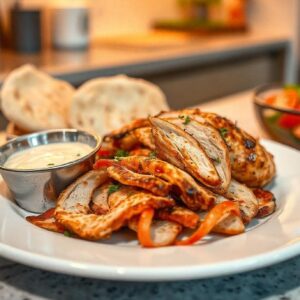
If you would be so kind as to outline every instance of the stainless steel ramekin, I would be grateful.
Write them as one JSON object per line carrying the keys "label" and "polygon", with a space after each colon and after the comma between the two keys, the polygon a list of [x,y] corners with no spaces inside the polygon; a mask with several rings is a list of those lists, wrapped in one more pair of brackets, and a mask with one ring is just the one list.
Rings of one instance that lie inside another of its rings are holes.
{"label": "stainless steel ramekin", "polygon": [[[90,169],[94,161],[95,155],[100,146],[100,141],[97,136],[83,131],[72,129],[60,129],[56,130],[51,130],[20,136],[8,142],[4,145],[0,147],[0,172],[9,189],[19,206],[30,212],[41,213],[54,206],[57,198],[61,191],[65,188],[79,176]],[[63,143],[66,142],[78,142],[86,144],[92,147],[92,151],[88,154],[73,161],[65,164],[42,169],[32,169],[28,170],[10,169],[3,166],[8,158],[13,154],[20,151],[41,145],[56,143]]]}

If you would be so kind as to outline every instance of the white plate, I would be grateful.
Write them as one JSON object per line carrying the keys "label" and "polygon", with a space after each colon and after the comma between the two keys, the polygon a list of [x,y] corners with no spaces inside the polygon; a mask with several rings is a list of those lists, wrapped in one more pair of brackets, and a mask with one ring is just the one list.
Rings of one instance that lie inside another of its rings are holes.
{"label": "white plate", "polygon": [[13,260],[35,267],[68,274],[105,279],[144,281],[177,280],[203,278],[218,276],[256,269],[279,262],[300,254],[300,152],[274,142],[264,141],[265,145],[275,156],[278,174],[272,189],[278,200],[278,209],[270,218],[256,221],[248,228],[246,233],[231,237],[209,237],[197,245],[192,246],[172,247],[153,249],[141,249],[128,233],[115,235],[113,239],[105,242],[91,242],[70,238],[38,228],[27,222],[24,218],[25,213],[6,197],[3,181],[1,186],[2,196],[0,196],[0,255]]}

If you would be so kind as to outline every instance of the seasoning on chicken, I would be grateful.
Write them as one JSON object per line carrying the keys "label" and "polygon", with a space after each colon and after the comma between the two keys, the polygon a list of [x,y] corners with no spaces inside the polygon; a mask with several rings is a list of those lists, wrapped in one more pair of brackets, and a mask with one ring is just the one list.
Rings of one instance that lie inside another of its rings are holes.
{"label": "seasoning on chicken", "polygon": [[[175,222],[173,222],[165,220],[155,220],[151,222],[151,225],[150,232],[152,243],[153,243],[152,247],[159,247],[171,245],[174,243],[177,237],[181,232],[182,230],[182,226]],[[134,217],[128,221],[128,227],[132,230],[136,232],[138,232],[139,217]]]}
{"label": "seasoning on chicken", "polygon": [[241,208],[239,203],[220,195],[216,195],[216,203],[217,205],[225,202],[234,202],[235,204],[239,209],[239,214],[230,214],[227,216],[224,215],[224,218],[220,219],[216,226],[214,227],[212,231],[216,233],[224,234],[228,235],[232,235],[241,233],[245,231],[245,225],[242,218],[242,213]]}
{"label": "seasoning on chicken", "polygon": [[[121,187],[114,191],[113,195],[119,201],[110,202],[111,195],[108,200],[109,202],[110,211],[103,215],[98,215],[89,213],[89,204],[91,200],[91,197],[79,198],[76,189],[81,183],[81,177],[76,182],[69,186],[59,198],[55,211],[55,219],[66,228],[80,237],[85,239],[96,240],[106,237],[116,230],[125,225],[127,220],[149,208],[157,209],[175,205],[174,201],[169,198],[155,196],[149,193],[130,187]],[[107,172],[104,170],[100,170],[100,171],[103,175]]]}
{"label": "seasoning on chicken", "polygon": [[262,218],[268,216],[273,213],[276,209],[276,201],[274,195],[269,191],[268,191],[261,189],[254,189],[253,192],[256,197],[258,201],[258,210],[257,217]]}
{"label": "seasoning on chicken", "polygon": [[110,181],[102,185],[95,189],[92,195],[92,197],[90,205],[92,212],[99,215],[109,212],[109,208],[110,209],[108,204],[109,190],[111,183]]}
{"label": "seasoning on chicken", "polygon": [[147,148],[137,148],[135,149],[134,149],[129,152],[129,156],[146,156],[150,157],[151,156],[155,156],[155,151],[153,151]]}
{"label": "seasoning on chicken", "polygon": [[167,196],[171,188],[171,184],[170,184],[163,180],[157,177],[150,175],[139,174],[132,171],[123,166],[117,165],[113,165],[107,169],[109,177],[123,184],[142,188],[151,192],[155,195],[160,196]]}
{"label": "seasoning on chicken", "polygon": [[55,208],[51,208],[42,214],[37,216],[30,216],[26,217],[26,220],[35,225],[41,228],[51,231],[62,233],[66,230],[65,229],[62,225],[57,222],[54,216]]}
{"label": "seasoning on chicken", "polygon": [[180,111],[173,111],[160,114],[159,116],[164,118],[177,117],[181,115],[188,115],[190,118],[200,122],[206,121],[219,131],[225,142],[228,148],[230,158],[232,174],[233,177],[240,182],[245,184],[250,187],[262,187],[272,180],[276,171],[272,155],[254,138],[229,120],[214,113],[203,112],[196,108],[197,109],[188,109]]}
{"label": "seasoning on chicken", "polygon": [[215,167],[213,163],[209,158],[203,148],[198,144],[196,140],[183,130],[177,126],[171,123],[166,120],[158,118],[150,118],[151,125],[160,133],[161,139],[157,140],[154,138],[155,143],[156,147],[160,149],[160,152],[164,152],[167,153],[163,156],[168,158],[167,152],[168,154],[169,149],[164,142],[166,140],[172,144],[174,150],[176,149],[180,163],[183,165],[185,170],[199,181],[205,185],[209,187],[220,187],[221,181]]}
{"label": "seasoning on chicken", "polygon": [[143,127],[133,130],[133,133],[138,141],[144,146],[152,150],[155,150],[155,145],[152,133],[151,127],[149,126],[147,127]]}
{"label": "seasoning on chicken", "polygon": [[135,129],[145,127],[149,127],[149,123],[148,119],[136,119],[129,123],[116,130],[113,131],[106,135],[105,134],[104,140],[108,139],[109,138],[115,139],[119,139],[123,137],[127,134]]}
{"label": "seasoning on chicken", "polygon": [[193,210],[206,210],[214,205],[215,198],[214,194],[207,189],[197,183],[190,175],[176,167],[164,161],[157,159],[152,159],[145,157],[132,156],[123,158],[119,163],[124,166],[133,171],[143,174],[150,174],[162,179],[166,181],[174,186],[174,192],[178,194],[187,207]]}
{"label": "seasoning on chicken", "polygon": [[272,180],[275,174],[275,167],[272,156],[267,151],[258,141],[227,119],[212,113],[205,113],[201,112],[201,116],[222,132],[225,141],[228,147],[231,161],[232,175],[235,179],[245,184],[250,187],[260,187],[265,185]]}
{"label": "seasoning on chicken", "polygon": [[235,180],[231,180],[228,190],[225,194],[225,195],[228,199],[232,199],[235,202],[237,202],[241,211],[241,215],[243,220],[245,224],[249,223],[257,214],[259,209],[259,205],[257,199],[251,189],[249,188],[245,185],[240,183]]}
{"label": "seasoning on chicken", "polygon": [[221,234],[230,235],[236,235],[244,232],[245,230],[245,226],[240,216],[234,215],[230,214],[232,215],[227,216],[216,225],[213,227],[212,232]]}
{"label": "seasoning on chicken", "polygon": [[174,144],[168,139],[164,138],[164,134],[158,129],[154,127],[152,127],[152,132],[156,147],[155,152],[157,156],[158,157],[163,160],[168,162],[177,167],[183,170],[184,170],[185,166],[182,162],[182,155],[178,150]]}
{"label": "seasoning on chicken", "polygon": [[109,134],[105,135],[103,139],[103,143],[111,149],[112,148],[119,148],[125,150],[131,150],[141,144],[138,139],[138,133],[136,134],[133,132],[137,129],[145,127],[149,127],[149,121],[146,119],[137,119],[119,129],[113,131]]}
{"label": "seasoning on chicken", "polygon": [[176,118],[171,118],[165,119],[175,125],[179,127],[194,138],[204,150],[213,163],[219,176],[221,183],[217,188],[214,188],[214,191],[222,193],[226,192],[230,182],[231,178],[231,172],[229,154],[227,147],[218,130],[217,130],[207,122],[205,121],[200,122],[199,120],[195,120],[191,118],[188,123],[182,121],[182,117],[185,117],[185,115],[181,115]]}
{"label": "seasoning on chicken", "polygon": [[167,208],[159,210],[156,213],[157,218],[162,220],[166,220],[175,222],[185,227],[190,228],[195,228],[200,220],[198,214],[187,208],[179,206],[175,206],[173,207]]}

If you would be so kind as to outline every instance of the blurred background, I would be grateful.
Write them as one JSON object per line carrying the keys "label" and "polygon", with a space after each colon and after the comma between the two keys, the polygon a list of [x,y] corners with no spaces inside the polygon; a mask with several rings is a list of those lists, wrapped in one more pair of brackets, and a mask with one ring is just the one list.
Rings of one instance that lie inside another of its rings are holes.
{"label": "blurred background", "polygon": [[104,0],[98,1],[68,0],[0,0],[0,84],[11,70],[25,63],[30,63],[59,78],[64,79],[77,86],[94,77],[112,75],[122,73],[132,76],[144,78],[159,85],[165,93],[172,108],[185,107],[252,88],[260,84],[274,82],[296,82],[300,55],[299,48],[300,31],[299,26],[300,5],[298,0],[142,0]]}

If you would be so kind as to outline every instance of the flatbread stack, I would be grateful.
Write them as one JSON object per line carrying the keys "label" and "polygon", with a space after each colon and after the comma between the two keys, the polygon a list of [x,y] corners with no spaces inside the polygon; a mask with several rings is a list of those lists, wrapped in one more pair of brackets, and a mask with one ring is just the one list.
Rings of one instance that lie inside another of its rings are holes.
{"label": "flatbread stack", "polygon": [[68,120],[68,112],[74,92],[74,88],[67,82],[55,79],[44,73],[39,71],[34,67],[30,65],[26,65],[12,71],[5,81],[2,88],[1,95],[2,102],[1,104],[3,113],[9,121],[13,122],[20,129],[25,132],[30,132],[49,129],[60,128],[65,128],[69,127]]}
{"label": "flatbread stack", "polygon": [[151,83],[141,79],[135,79],[122,75],[112,77],[98,78],[87,82],[80,87],[74,95],[70,110],[70,123],[75,128],[86,130],[91,130],[96,132],[101,136],[128,123],[134,119],[141,118],[156,114],[163,110],[168,110],[168,106],[164,94],[158,87]]}
{"label": "flatbread stack", "polygon": [[11,72],[4,82],[1,93],[1,101],[2,111],[9,122],[6,131],[8,137],[43,130],[59,128],[76,128],[96,133],[100,136],[112,131],[135,119],[157,114],[161,111],[169,109],[164,94],[156,85],[141,79],[135,79],[122,75],[94,79],[86,82],[77,91],[67,82],[55,79],[30,65],[25,65]]}

